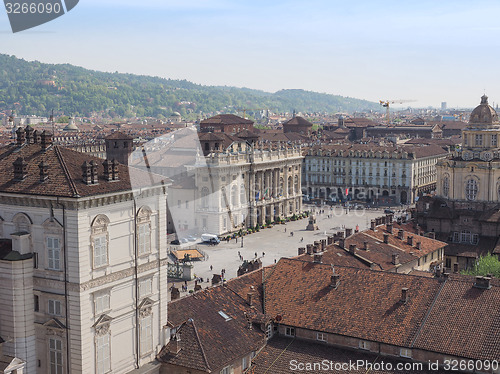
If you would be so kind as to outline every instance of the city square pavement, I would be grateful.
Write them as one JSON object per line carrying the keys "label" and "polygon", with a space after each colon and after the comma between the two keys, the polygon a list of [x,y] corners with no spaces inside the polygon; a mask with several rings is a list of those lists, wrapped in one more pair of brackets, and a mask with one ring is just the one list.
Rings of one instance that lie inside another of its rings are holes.
{"label": "city square pavement", "polygon": [[[291,221],[285,224],[276,225],[271,228],[262,229],[258,232],[243,237],[243,247],[242,238],[232,239],[228,242],[223,241],[218,245],[213,246],[202,244],[196,246],[208,255],[208,259],[201,261],[193,261],[195,276],[203,279],[203,289],[212,283],[207,283],[207,279],[211,280],[214,274],[220,274],[222,269],[225,269],[225,279],[228,280],[237,276],[237,271],[242,262],[240,255],[246,260],[260,259],[263,266],[271,265],[283,257],[292,257],[298,255],[298,248],[318,240],[323,239],[345,227],[355,229],[357,225],[361,231],[368,228],[372,219],[383,215],[383,209],[357,210],[350,210],[347,214],[345,208],[324,206],[324,213],[320,213],[320,208],[309,207],[304,209],[316,210],[316,223],[319,229],[315,231],[305,231],[310,218],[306,218],[296,221]],[[169,282],[176,283],[179,288],[183,282],[179,280],[169,279]],[[188,289],[194,289],[194,280],[188,283]]]}

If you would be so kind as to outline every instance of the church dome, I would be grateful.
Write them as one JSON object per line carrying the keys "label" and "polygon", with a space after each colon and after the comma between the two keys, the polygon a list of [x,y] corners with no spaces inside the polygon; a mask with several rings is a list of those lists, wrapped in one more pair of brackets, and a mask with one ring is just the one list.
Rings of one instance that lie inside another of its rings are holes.
{"label": "church dome", "polygon": [[488,98],[485,94],[481,97],[481,101],[480,105],[475,108],[470,115],[469,124],[474,125],[487,125],[498,124],[499,122],[498,116],[496,112],[488,103]]}

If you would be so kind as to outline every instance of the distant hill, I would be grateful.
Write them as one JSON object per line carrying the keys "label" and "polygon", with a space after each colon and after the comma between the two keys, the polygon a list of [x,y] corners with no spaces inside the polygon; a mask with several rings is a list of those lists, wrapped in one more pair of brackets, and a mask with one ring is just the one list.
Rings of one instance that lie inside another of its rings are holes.
{"label": "distant hill", "polygon": [[167,117],[174,111],[179,112],[184,116],[195,118],[201,112],[206,115],[218,112],[236,113],[238,108],[251,109],[266,108],[274,112],[290,112],[294,110],[304,112],[349,112],[380,109],[377,103],[351,98],[296,89],[290,90],[283,90],[273,93],[244,88],[197,85],[185,80],[176,80],[140,75],[99,72],[67,64],[48,64],[37,62],[30,62],[0,53],[0,111],[15,109],[17,114],[33,114],[47,116],[53,108],[57,114],[88,116],[96,114],[112,117],[152,116],[157,117]]}

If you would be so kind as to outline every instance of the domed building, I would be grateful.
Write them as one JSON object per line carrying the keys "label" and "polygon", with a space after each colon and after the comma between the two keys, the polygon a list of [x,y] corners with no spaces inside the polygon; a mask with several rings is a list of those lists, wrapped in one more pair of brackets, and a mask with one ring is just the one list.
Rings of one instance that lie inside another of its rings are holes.
{"label": "domed building", "polygon": [[437,195],[448,200],[465,203],[465,207],[482,210],[492,207],[500,202],[500,148],[498,143],[500,136],[500,122],[496,111],[489,105],[487,96],[483,95],[479,106],[474,109],[470,116],[469,124],[462,132],[462,149],[454,153],[453,157],[437,164],[437,176],[438,180]]}
{"label": "domed building", "polygon": [[487,95],[482,95],[480,104],[472,111],[468,125],[462,132],[462,147],[453,153],[452,156],[437,163],[437,179],[436,198],[422,198],[417,204],[418,221],[428,232],[434,232],[438,239],[449,242],[445,250],[446,260],[445,266],[448,270],[456,272],[473,267],[479,256],[492,252],[500,257],[500,183],[500,122],[496,111],[489,105]]}

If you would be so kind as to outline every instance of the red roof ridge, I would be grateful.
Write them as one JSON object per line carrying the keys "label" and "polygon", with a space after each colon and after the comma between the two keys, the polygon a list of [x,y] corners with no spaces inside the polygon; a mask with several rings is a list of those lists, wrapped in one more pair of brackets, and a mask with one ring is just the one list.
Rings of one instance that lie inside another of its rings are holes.
{"label": "red roof ridge", "polygon": [[52,146],[54,147],[54,151],[60,163],[66,178],[68,182],[73,193],[73,197],[78,197],[80,196],[78,192],[77,188],[69,173],[69,171],[62,155],[58,146]]}
{"label": "red roof ridge", "polygon": [[206,366],[211,373],[211,368],[208,362],[203,346],[201,342],[194,319],[190,318],[190,320],[189,320],[192,324],[195,334],[198,344],[199,344],[202,355],[203,358]]}

